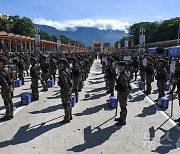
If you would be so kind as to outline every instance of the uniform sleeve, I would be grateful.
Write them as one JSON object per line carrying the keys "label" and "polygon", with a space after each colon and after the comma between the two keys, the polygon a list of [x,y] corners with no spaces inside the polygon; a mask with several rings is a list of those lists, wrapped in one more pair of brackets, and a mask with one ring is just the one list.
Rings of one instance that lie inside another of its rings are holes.
{"label": "uniform sleeve", "polygon": [[128,80],[126,76],[124,75],[122,75],[119,80],[119,81],[125,90],[125,91],[129,91],[128,84]]}
{"label": "uniform sleeve", "polygon": [[60,75],[61,81],[62,79],[63,87],[66,89],[70,89],[68,82],[68,77],[66,73],[64,72],[63,71]]}
{"label": "uniform sleeve", "polygon": [[165,78],[167,78],[168,74],[166,69],[164,69],[166,68],[162,69],[162,73]]}

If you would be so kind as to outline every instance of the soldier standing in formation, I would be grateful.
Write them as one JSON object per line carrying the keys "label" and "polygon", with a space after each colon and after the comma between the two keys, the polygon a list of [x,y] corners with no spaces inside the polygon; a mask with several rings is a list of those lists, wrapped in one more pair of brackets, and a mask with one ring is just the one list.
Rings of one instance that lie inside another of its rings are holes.
{"label": "soldier standing in formation", "polygon": [[127,109],[127,99],[130,92],[131,88],[129,84],[130,81],[128,77],[125,72],[127,67],[127,63],[123,61],[122,61],[118,63],[118,70],[120,70],[120,74],[116,82],[116,84],[115,88],[117,92],[117,98],[120,105],[121,110],[120,115],[120,117],[119,118],[115,118],[115,121],[117,121],[117,125],[122,125],[120,126],[126,125]]}
{"label": "soldier standing in formation", "polygon": [[145,92],[147,95],[151,94],[151,90],[152,90],[151,84],[154,80],[154,67],[152,63],[152,59],[150,58],[148,58],[147,65],[145,70],[146,74],[145,72],[146,79],[146,83],[147,87]]}
{"label": "soldier standing in formation", "polygon": [[5,116],[0,120],[11,120],[13,117],[13,110],[14,112],[12,98],[11,92],[12,93],[14,89],[13,88],[13,83],[10,78],[10,76],[9,76],[7,71],[5,69],[5,65],[7,60],[5,58],[1,57],[0,60],[0,78],[1,94],[2,98],[4,101],[4,103],[6,111]]}
{"label": "soldier standing in formation", "polygon": [[72,66],[71,71],[72,69],[72,75],[73,83],[73,87],[72,92],[74,92],[76,96],[76,103],[78,103],[79,95],[78,87],[80,79],[80,70],[79,66],[77,62],[77,60],[74,56],[72,59],[71,57]]}
{"label": "soldier standing in formation", "polygon": [[31,85],[32,93],[32,101],[36,101],[39,100],[39,96],[38,85],[38,80],[42,79],[41,78],[39,75],[39,73],[37,63],[37,59],[33,57],[32,57],[30,61],[31,61],[31,65],[32,65],[30,69],[31,83],[32,81]]}
{"label": "soldier standing in formation", "polygon": [[113,58],[109,57],[107,58],[108,64],[106,68],[105,74],[105,78],[107,81],[109,88],[110,89],[106,92],[109,93],[110,91],[111,96],[114,96],[114,90],[116,79],[116,69],[113,63]]}
{"label": "soldier standing in formation", "polygon": [[[159,94],[158,98],[160,98],[164,96],[165,96],[165,90],[167,75],[168,77],[167,71],[164,65],[164,61],[165,63],[164,59],[160,59],[158,63],[160,65],[158,65],[156,77],[155,77],[157,81],[157,85]],[[154,100],[157,101],[159,100]]]}
{"label": "soldier standing in formation", "polygon": [[61,95],[61,99],[64,109],[65,114],[64,119],[62,122],[63,123],[69,123],[72,118],[72,108],[70,103],[72,91],[72,87],[71,78],[70,72],[67,67],[68,65],[68,61],[66,59],[62,58],[63,59],[59,60],[58,64],[59,72],[59,78],[58,85],[59,85],[61,89],[60,91]]}
{"label": "soldier standing in formation", "polygon": [[49,72],[50,68],[49,70],[49,65],[46,60],[46,57],[45,56],[41,56],[40,59],[40,67],[42,71],[41,78],[42,78],[41,83],[43,87],[43,90],[41,91],[48,91],[48,86]]}

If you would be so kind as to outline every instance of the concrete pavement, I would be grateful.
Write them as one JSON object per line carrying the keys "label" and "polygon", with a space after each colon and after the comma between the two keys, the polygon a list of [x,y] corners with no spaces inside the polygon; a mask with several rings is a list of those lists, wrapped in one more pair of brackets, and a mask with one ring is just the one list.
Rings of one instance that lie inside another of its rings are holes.
{"label": "concrete pavement", "polygon": [[[59,88],[57,84],[47,92],[41,93],[39,102],[34,102],[17,112],[13,120],[1,123],[0,128],[0,153],[5,154],[37,154],[46,153],[50,154],[59,153],[70,153],[95,153],[99,154],[102,153],[107,154],[112,153],[116,154],[123,153],[141,154],[148,153],[180,153],[180,134],[178,129],[171,120],[167,120],[167,116],[163,115],[147,97],[136,87],[136,83],[132,83],[133,88],[129,97],[128,104],[128,108],[127,125],[123,127],[116,126],[114,120],[115,110],[110,109],[106,101],[110,97],[106,94],[105,83],[101,70],[100,61],[96,60],[91,68],[91,72],[80,95],[80,101],[73,109],[73,119],[71,123],[63,125],[59,122],[63,119],[64,111],[60,99]],[[26,85],[18,89],[16,94],[20,97],[20,93],[25,92],[21,89],[28,89],[30,84],[28,80]],[[156,94],[151,96],[156,98]],[[18,101],[18,97],[14,102]],[[4,112],[0,108],[1,113]],[[161,127],[160,127],[163,123],[165,124]]]}

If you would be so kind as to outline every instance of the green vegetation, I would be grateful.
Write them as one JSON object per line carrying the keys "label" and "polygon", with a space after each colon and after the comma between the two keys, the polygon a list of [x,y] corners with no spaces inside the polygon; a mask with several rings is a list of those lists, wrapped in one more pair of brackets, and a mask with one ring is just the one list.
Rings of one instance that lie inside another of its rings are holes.
{"label": "green vegetation", "polygon": [[[140,31],[140,27],[143,27],[145,30],[146,40],[146,44],[148,43],[152,43],[157,42],[171,40],[177,39],[178,29],[180,21],[180,17],[176,17],[178,18],[172,18],[174,19],[167,20],[160,22],[143,22],[134,24],[129,27],[128,31],[128,35],[127,39],[129,40],[129,46],[138,45],[139,45],[139,39]],[[124,38],[118,41],[122,42],[121,43],[121,47],[124,47],[124,42],[126,38]],[[116,47],[118,43],[119,42],[116,42]]]}

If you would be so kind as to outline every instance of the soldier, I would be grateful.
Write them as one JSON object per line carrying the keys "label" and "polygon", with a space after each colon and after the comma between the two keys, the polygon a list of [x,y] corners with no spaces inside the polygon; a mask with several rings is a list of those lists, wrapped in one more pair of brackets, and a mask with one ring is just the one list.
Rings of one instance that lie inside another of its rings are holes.
{"label": "soldier", "polygon": [[22,79],[22,85],[24,85],[24,73],[23,75],[25,68],[25,63],[21,56],[18,56],[18,64],[17,62],[18,76],[21,81]]}
{"label": "soldier", "polygon": [[80,79],[80,70],[79,66],[77,62],[77,60],[74,56],[72,59],[71,57],[72,66],[71,70],[72,69],[73,84],[73,87],[72,92],[74,92],[76,96],[76,103],[78,103],[79,95],[78,86]]}
{"label": "soldier", "polygon": [[39,96],[38,85],[38,80],[42,78],[39,76],[38,67],[36,63],[37,63],[37,59],[33,57],[29,60],[31,61],[31,66],[32,64],[30,71],[31,80],[32,84],[31,82],[32,96],[32,101],[36,101],[39,100]]}
{"label": "soldier", "polygon": [[12,97],[11,93],[12,93],[14,89],[13,88],[13,84],[6,70],[5,69],[5,65],[7,60],[5,58],[1,57],[0,60],[0,80],[1,92],[2,98],[4,101],[4,103],[6,111],[5,116],[0,120],[11,120],[13,117],[13,106]]}
{"label": "soldier", "polygon": [[[164,93],[165,89],[166,81],[167,76],[168,76],[166,68],[165,70],[164,61],[165,63],[164,59],[160,59],[158,63],[159,65],[157,69],[157,73],[155,79],[156,77],[157,82],[157,86],[158,88],[159,94],[158,98],[160,98],[164,96],[165,96],[165,91]],[[155,100],[155,101],[159,101],[157,100],[159,99]]]}
{"label": "soldier", "polygon": [[107,92],[107,93],[110,92],[111,96],[114,96],[114,90],[116,78],[116,69],[113,63],[113,58],[109,57],[110,58],[107,58],[108,63],[105,74],[105,77],[108,83],[109,89]]}
{"label": "soldier", "polygon": [[127,67],[127,65],[125,61],[122,61],[118,63],[118,68],[120,71],[120,75],[117,80],[116,83],[115,90],[116,88],[117,94],[117,98],[119,102],[121,110],[120,114],[120,118],[115,118],[115,121],[117,121],[116,125],[122,125],[120,126],[126,125],[127,109],[127,99],[131,89],[131,87],[129,83],[130,81],[128,77],[125,72]]}
{"label": "soldier", "polygon": [[44,56],[43,55],[40,59],[40,67],[42,71],[41,79],[42,77],[41,83],[43,87],[43,90],[41,91],[48,91],[48,86],[49,72],[49,65],[46,61],[46,57]]}
{"label": "soldier", "polygon": [[55,83],[56,78],[55,78],[57,66],[56,67],[56,62],[52,55],[51,54],[50,61],[50,77],[51,81],[53,78]]}
{"label": "soldier", "polygon": [[70,103],[72,91],[72,85],[71,80],[70,73],[67,67],[68,65],[68,61],[66,59],[62,58],[58,63],[59,71],[59,78],[58,85],[59,85],[61,89],[60,93],[61,91],[61,98],[63,105],[65,114],[64,119],[62,122],[63,123],[69,123],[72,118],[72,108]]}
{"label": "soldier", "polygon": [[135,82],[137,78],[138,68],[139,66],[138,57],[134,57],[132,64],[132,68],[133,66],[132,71],[132,75],[131,73],[132,77],[135,72]]}
{"label": "soldier", "polygon": [[145,82],[145,77],[146,73],[145,70],[145,66],[143,66],[143,62],[141,61],[144,59],[140,59],[140,64],[139,68],[140,74],[141,82]]}
{"label": "soldier", "polygon": [[148,58],[148,60],[146,70],[146,83],[147,87],[145,92],[148,96],[150,94],[152,89],[151,84],[154,80],[154,67],[152,63],[152,59],[150,58]]}
{"label": "soldier", "polygon": [[[179,108],[180,106],[180,58],[177,62],[176,66],[175,75],[175,81],[177,85],[177,89],[179,104]],[[180,118],[176,120],[175,121],[175,122],[179,122],[180,125]]]}

